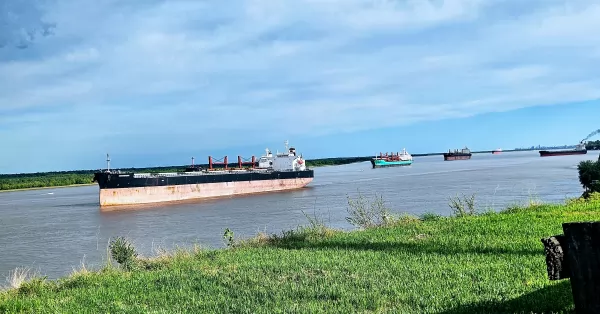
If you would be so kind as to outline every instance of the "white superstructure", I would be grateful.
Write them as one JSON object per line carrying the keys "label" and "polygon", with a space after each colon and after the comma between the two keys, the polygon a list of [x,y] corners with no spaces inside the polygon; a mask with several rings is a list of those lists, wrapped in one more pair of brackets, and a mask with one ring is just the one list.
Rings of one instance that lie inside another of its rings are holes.
{"label": "white superstructure", "polygon": [[405,148],[403,148],[402,153],[399,154],[399,159],[403,161],[412,161],[413,159],[412,155],[411,154],[407,152]]}
{"label": "white superstructure", "polygon": [[302,156],[298,156],[294,147],[288,148],[288,143],[286,140],[286,152],[282,153],[277,152],[275,155],[267,148],[266,150],[266,154],[262,156],[258,161],[258,168],[263,169],[271,169],[277,171],[291,170],[296,171],[302,171],[306,170],[306,163]]}

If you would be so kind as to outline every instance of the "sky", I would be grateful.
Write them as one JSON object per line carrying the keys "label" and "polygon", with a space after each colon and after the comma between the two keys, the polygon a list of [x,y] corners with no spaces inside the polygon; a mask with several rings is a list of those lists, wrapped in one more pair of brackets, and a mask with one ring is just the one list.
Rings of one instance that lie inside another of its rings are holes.
{"label": "sky", "polygon": [[8,173],[103,168],[106,153],[110,153],[113,167],[137,167],[187,164],[193,155],[199,162],[210,156],[259,156],[266,147],[283,150],[285,139],[307,158],[372,155],[381,151],[438,152],[467,146],[473,150],[506,149],[525,146],[574,144],[600,126],[597,119],[600,113],[600,35],[600,2],[591,0],[235,0],[224,1],[168,0],[0,0],[0,173]]}

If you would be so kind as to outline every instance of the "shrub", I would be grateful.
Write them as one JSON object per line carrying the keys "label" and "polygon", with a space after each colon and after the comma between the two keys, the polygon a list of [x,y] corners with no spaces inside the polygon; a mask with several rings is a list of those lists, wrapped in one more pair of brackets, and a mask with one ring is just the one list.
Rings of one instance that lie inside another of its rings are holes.
{"label": "shrub", "polygon": [[600,183],[597,182],[600,181],[600,155],[599,160],[595,161],[588,160],[580,162],[578,166],[579,180],[585,190],[583,194],[583,198],[588,198],[591,193],[600,192]]}
{"label": "shrub", "polygon": [[376,194],[373,201],[369,202],[359,191],[358,199],[354,200],[348,197],[348,205],[347,212],[351,215],[345,219],[350,223],[354,225],[365,229],[373,227],[381,226],[392,223],[393,219],[388,208],[385,205],[382,197]]}
{"label": "shrub", "polygon": [[442,218],[442,216],[436,213],[428,212],[427,212],[423,214],[422,213],[421,220],[426,221],[433,221],[438,220]]}
{"label": "shrub", "polygon": [[224,232],[223,237],[227,246],[230,247],[234,246],[235,242],[234,237],[234,232],[232,231],[228,228],[226,228]]}
{"label": "shrub", "polygon": [[468,197],[464,195],[461,197],[458,196],[454,197],[450,197],[449,207],[451,208],[454,215],[460,217],[477,215],[477,211],[475,205],[475,194]]}
{"label": "shrub", "polygon": [[134,248],[125,238],[121,237],[117,237],[115,240],[111,241],[110,246],[111,256],[126,270],[133,270],[137,268],[137,257],[138,255]]}

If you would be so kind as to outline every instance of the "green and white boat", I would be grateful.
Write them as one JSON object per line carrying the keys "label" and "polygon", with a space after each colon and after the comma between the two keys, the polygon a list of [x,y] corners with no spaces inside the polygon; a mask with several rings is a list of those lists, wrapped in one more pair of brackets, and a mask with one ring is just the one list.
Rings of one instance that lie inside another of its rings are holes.
{"label": "green and white boat", "polygon": [[401,153],[395,153],[387,154],[389,153],[384,154],[380,153],[380,155],[371,159],[371,163],[374,168],[389,167],[398,166],[407,166],[412,165],[413,161],[412,155],[407,152],[405,148]]}

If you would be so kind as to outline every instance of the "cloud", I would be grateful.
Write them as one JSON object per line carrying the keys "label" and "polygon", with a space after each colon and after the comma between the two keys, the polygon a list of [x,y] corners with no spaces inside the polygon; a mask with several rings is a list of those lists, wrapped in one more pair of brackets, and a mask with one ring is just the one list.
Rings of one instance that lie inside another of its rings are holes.
{"label": "cloud", "polygon": [[42,14],[40,8],[43,4],[43,0],[32,0],[28,1],[10,0],[4,0],[0,5],[0,35],[0,48],[7,46],[12,46],[21,49],[25,49],[34,41],[38,38],[51,35],[55,24],[46,22],[42,18]]}
{"label": "cloud", "polygon": [[183,149],[190,143],[180,138],[193,137],[197,145],[213,147],[279,141],[284,137],[328,134],[356,131],[536,106],[561,104],[600,98],[594,66],[600,57],[600,40],[593,31],[600,26],[600,4],[590,0],[507,1],[461,0],[432,1],[419,0],[303,0],[163,1],[67,0],[27,1],[7,0],[0,21],[0,41],[4,43],[0,53],[0,136],[37,145],[41,148],[61,143],[66,155],[85,150],[92,152],[100,144],[124,150],[139,142],[166,145],[174,150]]}

